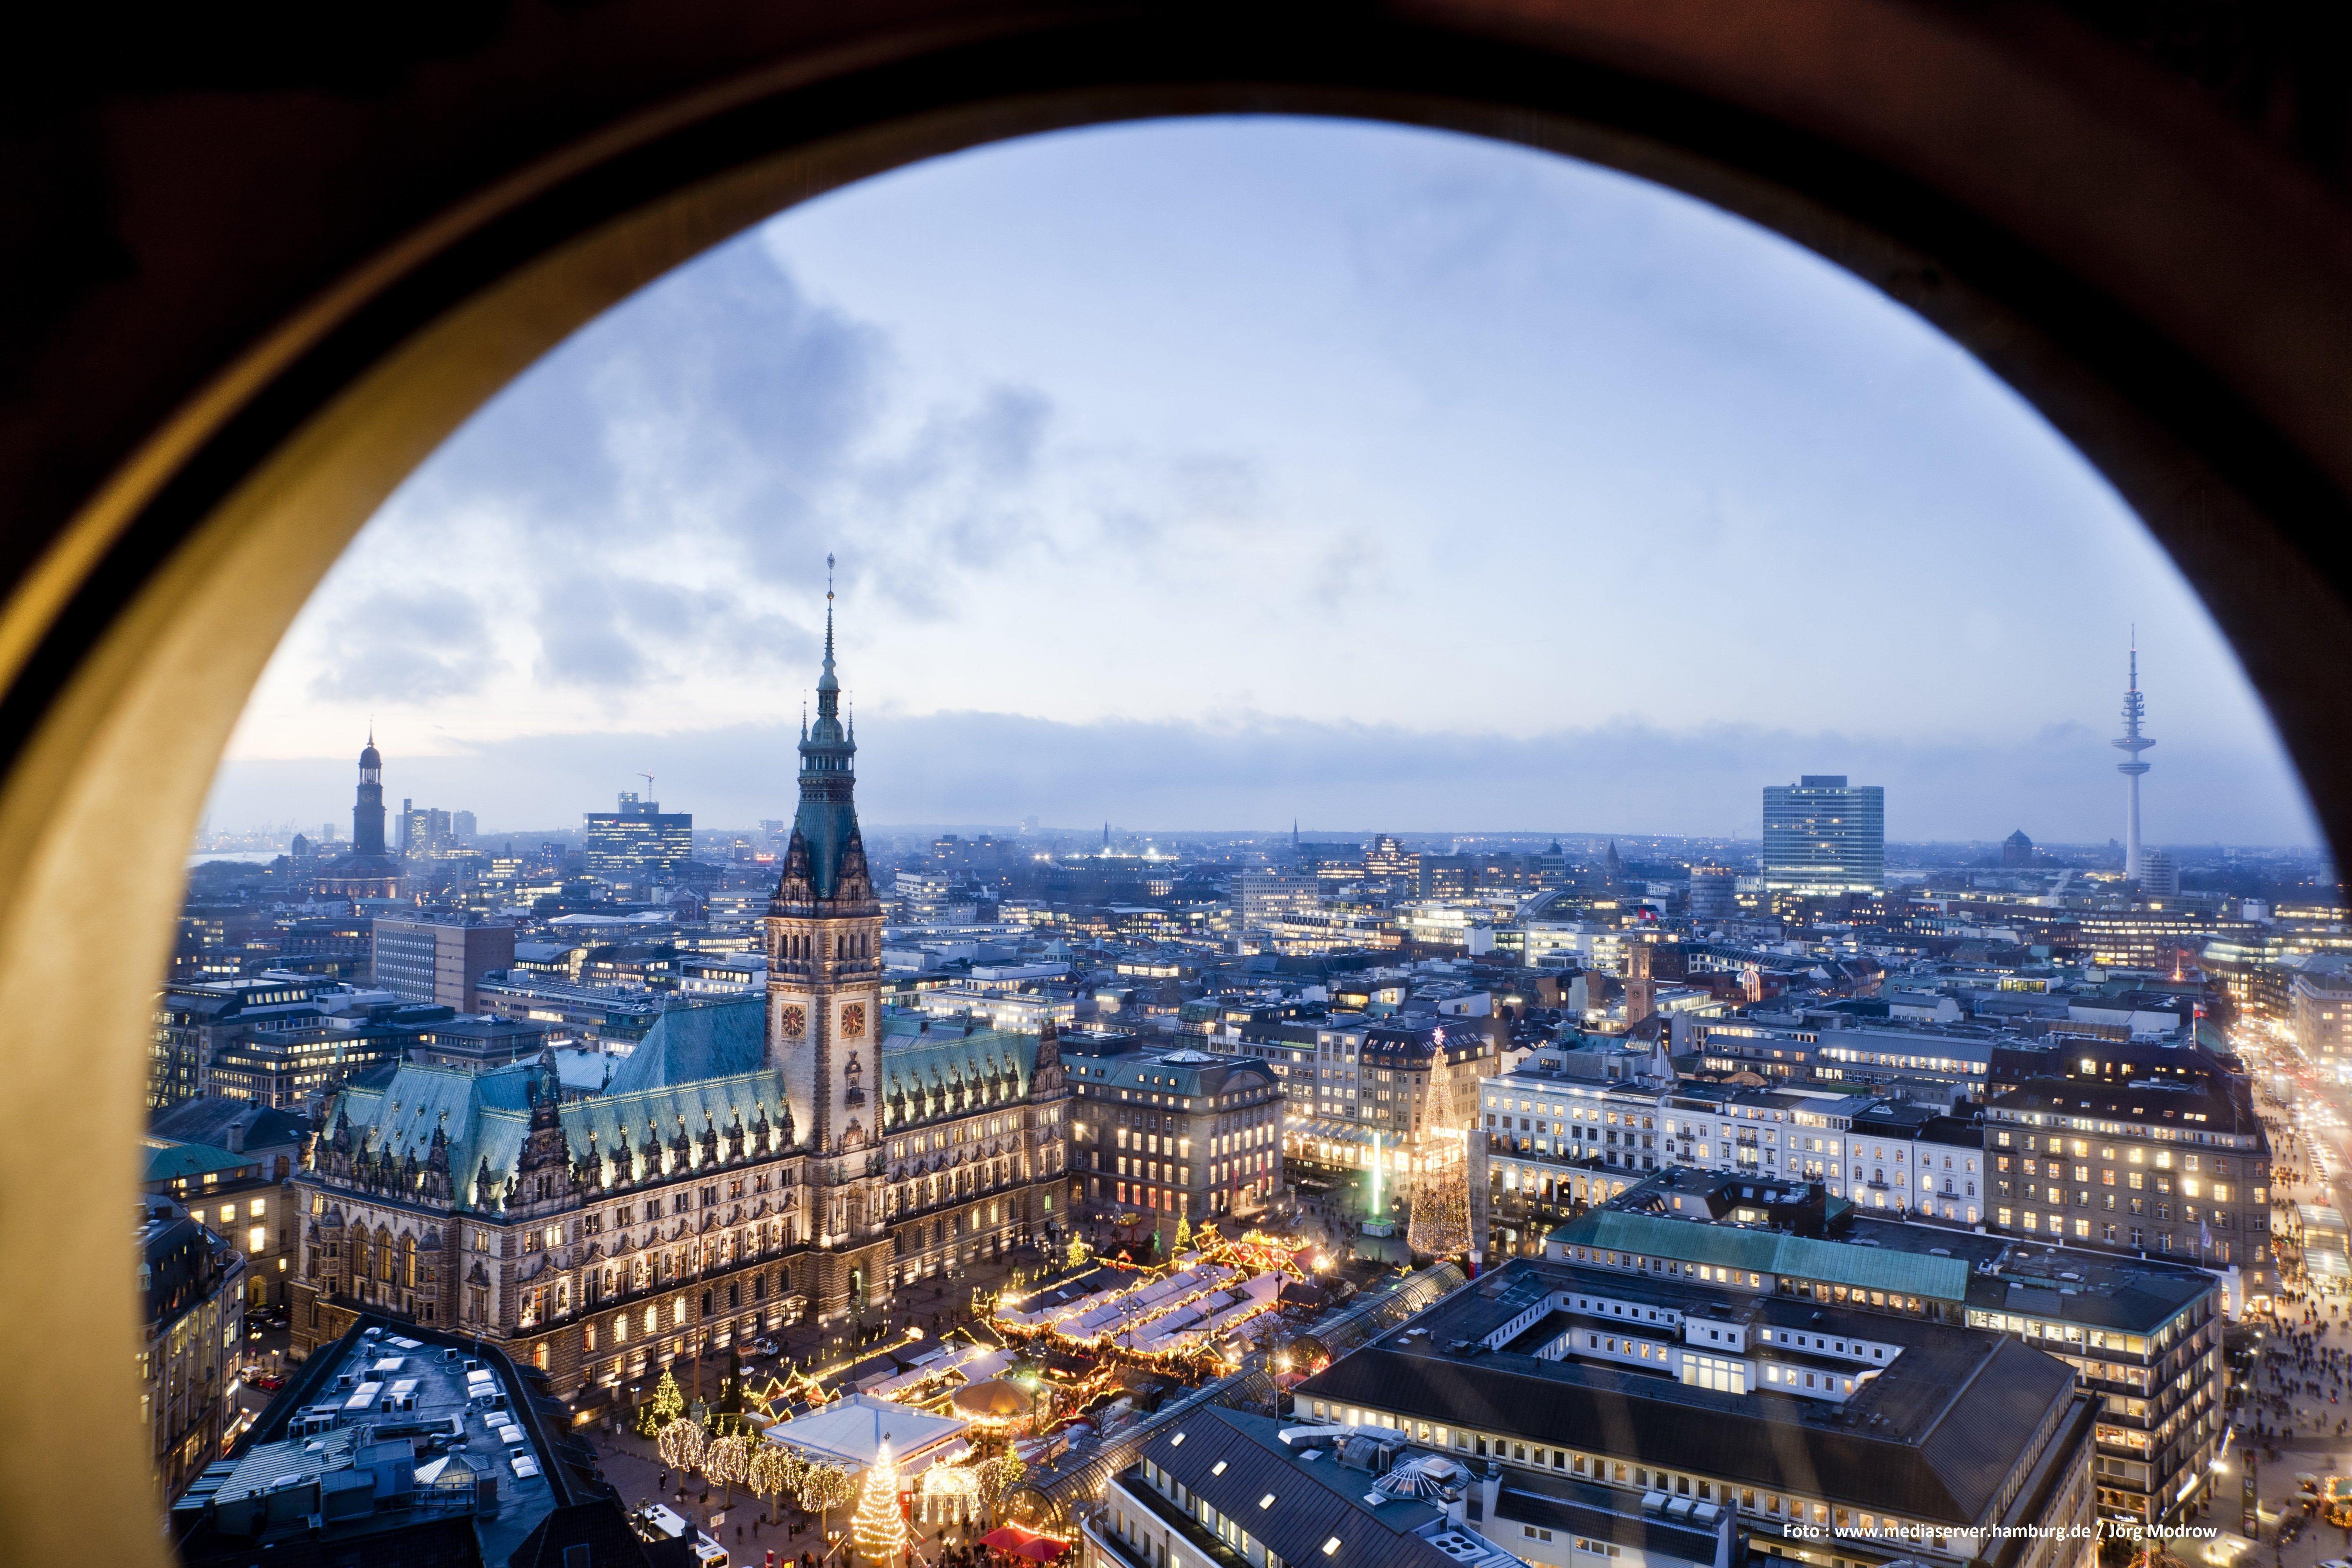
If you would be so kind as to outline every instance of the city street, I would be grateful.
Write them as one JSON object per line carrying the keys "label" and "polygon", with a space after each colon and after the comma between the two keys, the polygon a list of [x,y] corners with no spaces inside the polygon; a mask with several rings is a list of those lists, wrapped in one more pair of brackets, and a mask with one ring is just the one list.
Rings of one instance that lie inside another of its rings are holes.
{"label": "city street", "polygon": [[[2352,1468],[2352,1300],[2345,1275],[2327,1266],[2306,1271],[2294,1205],[2322,1205],[2343,1211],[2352,1194],[2347,1187],[2346,1085],[2313,1068],[2283,1033],[2246,1030],[2238,1044],[2256,1079],[2254,1098],[2272,1143],[2273,1236],[2282,1288],[2268,1318],[2248,1316],[2245,1326],[2256,1333],[2250,1377],[2232,1388],[2233,1442],[2200,1522],[2221,1530],[2221,1540],[2196,1554],[2209,1561],[2227,1557],[2236,1545],[2251,1565],[2265,1562],[2298,1568],[2352,1555],[2352,1527],[2338,1528],[2315,1516],[2298,1525],[2303,1476],[2324,1485]],[[2256,1489],[2263,1522],[2259,1547],[2248,1552],[2235,1537],[2245,1464],[2251,1456],[2256,1465]]]}

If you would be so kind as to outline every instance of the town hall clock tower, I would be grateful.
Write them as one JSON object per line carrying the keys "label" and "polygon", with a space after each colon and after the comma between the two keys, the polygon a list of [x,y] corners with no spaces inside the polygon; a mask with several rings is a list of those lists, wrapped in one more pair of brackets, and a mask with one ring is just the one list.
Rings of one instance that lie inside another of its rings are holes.
{"label": "town hall clock tower", "polygon": [[[816,1291],[822,1312],[844,1309],[853,1290],[870,1296],[877,1290],[889,1250],[881,1204],[879,1075],[882,910],[873,887],[854,805],[854,730],[843,723],[835,659],[831,589],[816,717],[800,739],[800,798],[781,876],[765,921],[768,961],[767,1058],[782,1079],[797,1140],[810,1151],[804,1213],[810,1244],[840,1256],[841,1267],[824,1269]],[[878,1245],[879,1258],[863,1256]]]}

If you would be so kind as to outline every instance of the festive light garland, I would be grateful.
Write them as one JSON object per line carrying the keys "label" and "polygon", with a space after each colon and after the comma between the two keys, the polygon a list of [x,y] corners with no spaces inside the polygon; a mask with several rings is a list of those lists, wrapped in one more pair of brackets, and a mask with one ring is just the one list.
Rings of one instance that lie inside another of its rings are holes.
{"label": "festive light garland", "polygon": [[866,1471],[860,1502],[852,1521],[851,1535],[858,1552],[878,1564],[889,1564],[906,1549],[908,1535],[898,1499],[898,1473],[886,1438],[879,1445],[875,1460]]}

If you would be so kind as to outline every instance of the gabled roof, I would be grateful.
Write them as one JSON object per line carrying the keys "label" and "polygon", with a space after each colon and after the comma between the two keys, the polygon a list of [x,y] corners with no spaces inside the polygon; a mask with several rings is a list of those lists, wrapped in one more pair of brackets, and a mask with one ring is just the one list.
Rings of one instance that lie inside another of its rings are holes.
{"label": "gabled roof", "polygon": [[763,1061],[765,1038],[765,1001],[753,995],[710,1004],[666,1008],[639,1044],[614,1073],[606,1092],[618,1094],[718,1078],[735,1077],[759,1069]]}
{"label": "gabled roof", "polygon": [[633,1093],[595,1096],[562,1106],[559,1115],[572,1158],[582,1159],[591,1152],[617,1157],[644,1144],[649,1134],[667,1147],[681,1131],[697,1142],[713,1131],[725,1137],[740,1127],[747,1132],[762,1125],[782,1131],[790,1121],[780,1075],[761,1068],[748,1073],[645,1089]]}
{"label": "gabled roof", "polygon": [[149,1184],[184,1179],[192,1180],[209,1173],[218,1174],[260,1164],[260,1156],[241,1154],[211,1145],[152,1137],[142,1141],[147,1150],[142,1181]]}
{"label": "gabled roof", "polygon": [[[948,1097],[970,1090],[980,1096],[972,1104],[1013,1103],[1028,1094],[1040,1037],[973,1026],[962,1020],[922,1020],[900,1014],[885,1015],[879,1070],[874,1083],[885,1109],[886,1125],[920,1121],[949,1111]],[[992,1083],[996,1099],[988,1098]]]}
{"label": "gabled roof", "polygon": [[161,1138],[226,1147],[233,1128],[243,1127],[243,1142],[248,1149],[299,1143],[310,1129],[303,1118],[286,1111],[218,1095],[206,1095],[189,1100],[152,1116],[149,1131]]}
{"label": "gabled roof", "polygon": [[436,1129],[446,1142],[448,1169],[460,1206],[465,1206],[470,1183],[486,1162],[494,1176],[503,1177],[515,1170],[530,1123],[530,1097],[542,1068],[534,1061],[481,1073],[415,1063],[402,1063],[381,1088],[345,1087],[336,1113],[350,1120],[353,1153],[388,1152],[394,1163],[412,1156],[421,1168],[428,1163]]}

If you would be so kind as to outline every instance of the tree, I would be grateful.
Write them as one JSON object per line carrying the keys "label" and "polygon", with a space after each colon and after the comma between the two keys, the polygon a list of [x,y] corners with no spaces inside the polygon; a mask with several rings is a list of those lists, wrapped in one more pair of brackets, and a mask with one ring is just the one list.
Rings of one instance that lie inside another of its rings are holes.
{"label": "tree", "polygon": [[824,1517],[832,1508],[847,1503],[856,1493],[855,1482],[845,1469],[832,1464],[811,1464],[804,1467],[798,1479],[796,1489],[799,1503],[804,1511],[817,1515],[822,1528]]}
{"label": "tree", "polygon": [[1474,1128],[1466,1131],[1454,1116],[1450,1082],[1451,1074],[1441,1061],[1433,1063],[1429,1078],[1430,1092],[1429,1119],[1434,1134],[1428,1145],[1431,1163],[1425,1167],[1412,1194],[1407,1242],[1412,1252],[1442,1258],[1464,1255],[1472,1244],[1466,1137],[1484,1137],[1484,1132]]}
{"label": "tree", "polygon": [[652,1400],[637,1405],[633,1426],[634,1434],[642,1437],[657,1438],[661,1430],[678,1418],[685,1409],[684,1397],[673,1376],[665,1369]]}
{"label": "tree", "polygon": [[746,1484],[754,1494],[769,1504],[786,1492],[796,1492],[804,1464],[794,1450],[778,1444],[762,1442],[755,1445],[747,1463]]}
{"label": "tree", "polygon": [[666,1426],[684,1414],[686,1403],[683,1393],[670,1370],[665,1367],[652,1401],[656,1426]]}
{"label": "tree", "polygon": [[1186,1249],[1191,1243],[1192,1236],[1188,1215],[1181,1216],[1174,1238],[1171,1253],[1180,1253]]}
{"label": "tree", "polygon": [[681,1417],[661,1427],[657,1439],[658,1449],[663,1462],[681,1476],[702,1466],[709,1443],[707,1432],[700,1423]]}
{"label": "tree", "polygon": [[1074,1234],[1070,1239],[1067,1251],[1067,1266],[1073,1269],[1082,1267],[1087,1261],[1089,1255],[1087,1246],[1083,1237]]}
{"label": "tree", "polygon": [[1003,1499],[1021,1481],[1026,1471],[1026,1465],[1017,1455],[1007,1452],[982,1461],[977,1468],[978,1489],[981,1500],[992,1511]]}
{"label": "tree", "polygon": [[859,1503],[851,1525],[852,1538],[857,1551],[883,1568],[893,1563],[906,1546],[907,1533],[898,1495],[898,1474],[886,1439],[878,1447],[876,1459],[866,1471]]}
{"label": "tree", "polygon": [[742,1436],[728,1436],[712,1441],[707,1445],[702,1458],[701,1469],[708,1479],[723,1484],[727,1489],[726,1502],[730,1505],[733,1486],[747,1478],[751,1455],[751,1441]]}

